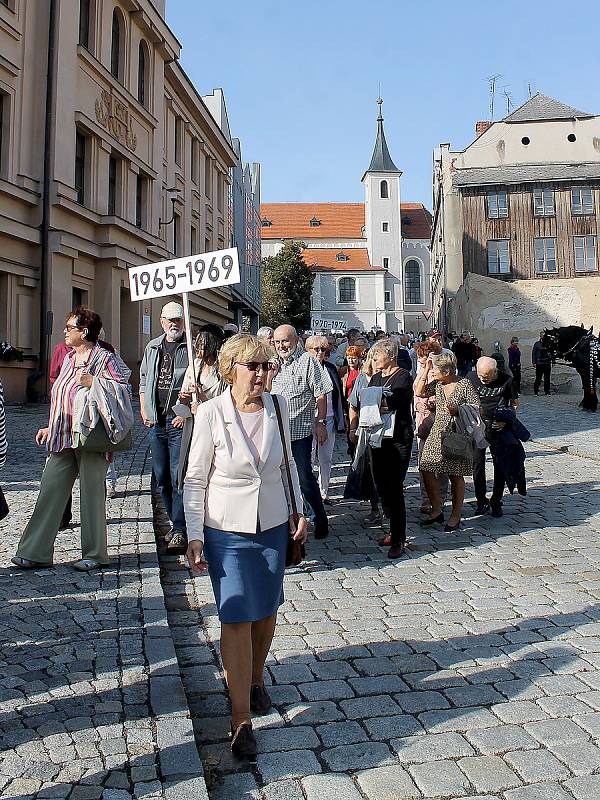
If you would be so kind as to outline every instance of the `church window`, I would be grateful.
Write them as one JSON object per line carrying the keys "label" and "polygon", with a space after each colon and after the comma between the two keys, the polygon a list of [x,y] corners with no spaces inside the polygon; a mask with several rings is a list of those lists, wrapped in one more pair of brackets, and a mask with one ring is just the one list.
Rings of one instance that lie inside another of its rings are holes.
{"label": "church window", "polygon": [[390,261],[389,257],[383,257],[383,268],[387,270],[389,269],[389,261]]}
{"label": "church window", "polygon": [[388,199],[389,197],[389,193],[388,184],[387,180],[382,180],[380,183],[380,198],[383,199]]}
{"label": "church window", "polygon": [[349,258],[345,253],[341,252],[340,252],[336,254],[336,261],[341,262],[346,262],[350,259]]}
{"label": "church window", "polygon": [[345,303],[356,302],[356,279],[352,277],[344,277],[339,280],[338,285],[338,303]]}
{"label": "church window", "polygon": [[382,232],[389,232],[389,222],[382,222]]}
{"label": "church window", "polygon": [[310,227],[318,227],[321,225],[321,221],[318,218],[314,217],[310,220]]}
{"label": "church window", "polygon": [[421,273],[419,261],[412,259],[406,262],[404,272],[405,300],[406,304],[422,304],[421,287]]}

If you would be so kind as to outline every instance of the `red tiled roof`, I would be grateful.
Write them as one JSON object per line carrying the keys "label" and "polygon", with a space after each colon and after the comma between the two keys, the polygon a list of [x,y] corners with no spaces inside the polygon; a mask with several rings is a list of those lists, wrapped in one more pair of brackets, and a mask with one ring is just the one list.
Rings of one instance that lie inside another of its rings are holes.
{"label": "red tiled roof", "polygon": [[[312,248],[306,248],[303,252],[303,257],[306,263],[310,268],[315,270],[352,271],[381,271],[383,268],[379,266],[371,266],[369,259],[367,248],[349,248],[345,249],[329,248]],[[338,261],[337,256],[340,252],[347,256],[348,260],[344,261]]]}
{"label": "red tiled roof", "polygon": [[[297,239],[301,240],[338,238],[355,239],[365,238],[362,229],[365,222],[363,203],[262,203],[261,208],[261,218],[270,220],[272,225],[262,228],[262,239]],[[401,203],[402,227],[403,235],[407,238],[429,239],[432,219],[426,208],[420,203]],[[320,225],[313,227],[309,224],[312,217],[320,220]]]}

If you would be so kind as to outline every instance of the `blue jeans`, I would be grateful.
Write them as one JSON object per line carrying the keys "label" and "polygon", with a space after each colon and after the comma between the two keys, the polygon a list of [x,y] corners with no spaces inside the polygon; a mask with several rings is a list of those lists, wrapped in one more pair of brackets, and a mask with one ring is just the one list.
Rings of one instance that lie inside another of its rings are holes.
{"label": "blue jeans", "polygon": [[157,423],[150,429],[149,434],[152,456],[153,470],[166,512],[175,531],[186,531],[186,526],[183,505],[183,493],[177,490],[177,479],[181,442],[182,430],[174,427],[170,418],[164,426]]}
{"label": "blue jeans", "polygon": [[305,502],[309,504],[314,512],[315,524],[315,534],[327,535],[328,529],[328,521],[320,491],[315,475],[312,469],[312,447],[313,435],[291,442],[292,454],[298,471],[300,486]]}

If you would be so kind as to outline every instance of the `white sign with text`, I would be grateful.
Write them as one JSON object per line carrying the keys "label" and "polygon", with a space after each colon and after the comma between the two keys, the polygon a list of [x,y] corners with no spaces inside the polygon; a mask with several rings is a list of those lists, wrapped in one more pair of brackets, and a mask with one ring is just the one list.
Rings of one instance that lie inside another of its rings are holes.
{"label": "white sign with text", "polygon": [[347,323],[344,321],[328,319],[311,318],[311,328],[316,331],[345,331],[347,328]]}
{"label": "white sign with text", "polygon": [[129,282],[132,301],[199,291],[217,287],[239,283],[240,279],[237,247],[228,249],[190,256],[129,268]]}

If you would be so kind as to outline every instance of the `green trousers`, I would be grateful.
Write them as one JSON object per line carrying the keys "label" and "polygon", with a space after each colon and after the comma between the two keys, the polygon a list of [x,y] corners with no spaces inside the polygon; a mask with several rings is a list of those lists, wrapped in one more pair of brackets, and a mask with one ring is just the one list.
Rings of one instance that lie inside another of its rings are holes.
{"label": "green trousers", "polygon": [[71,495],[73,485],[78,474],[80,479],[80,505],[82,557],[104,564],[109,563],[107,544],[105,478],[108,465],[104,454],[72,449],[68,449],[50,454],[42,474],[39,495],[32,515],[22,535],[16,556],[49,565],[53,563],[54,544],[65,507]]}

